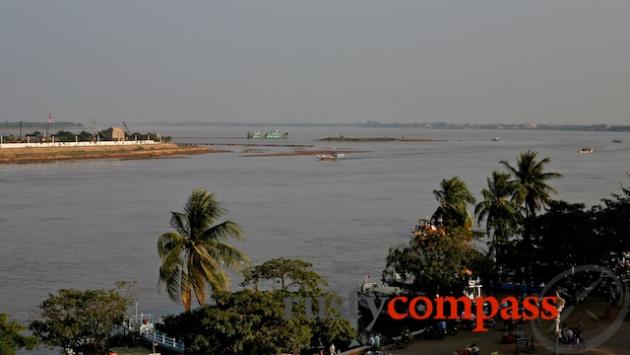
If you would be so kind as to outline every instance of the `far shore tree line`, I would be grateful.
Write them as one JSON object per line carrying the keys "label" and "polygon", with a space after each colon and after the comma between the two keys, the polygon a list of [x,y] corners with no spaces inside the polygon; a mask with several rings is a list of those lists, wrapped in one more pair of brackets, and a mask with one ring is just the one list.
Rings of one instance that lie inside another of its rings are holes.
{"label": "far shore tree line", "polygon": [[[5,129],[19,129],[20,127],[24,129],[45,129],[47,125],[46,121],[42,122],[42,121],[4,121],[0,123],[0,128]],[[54,126],[58,128],[80,128],[84,127],[83,124],[77,122],[63,121],[55,121]]]}
{"label": "far shore tree line", "polygon": [[[418,226],[409,243],[389,250],[383,275],[392,284],[429,295],[461,293],[467,280],[478,275],[488,285],[509,280],[530,284],[547,281],[557,273],[576,265],[595,264],[610,266],[620,277],[630,277],[630,268],[619,261],[630,248],[630,188],[624,188],[592,207],[552,199],[554,188],[548,183],[561,177],[558,173],[545,171],[550,159],[539,157],[535,151],[520,153],[515,165],[505,161],[499,162],[503,169],[492,172],[478,201],[459,177],[442,180],[434,193],[438,206],[431,218]],[[356,332],[332,305],[340,297],[328,289],[326,280],[315,271],[311,263],[297,259],[275,258],[253,266],[248,256],[229,244],[227,240],[242,240],[244,236],[240,226],[232,220],[218,221],[227,212],[212,193],[197,188],[189,197],[182,212],[171,212],[171,231],[160,235],[157,244],[157,253],[160,259],[159,283],[172,300],[183,305],[183,313],[166,317],[158,329],[185,342],[186,354],[305,354],[333,343],[341,350],[357,337]],[[14,354],[17,348],[34,348],[37,343],[60,349],[64,353],[105,354],[113,346],[138,343],[138,333],[129,329],[127,312],[137,296],[134,283],[124,283],[111,290],[60,290],[39,304],[39,312],[28,328],[32,335],[24,336],[25,327],[0,314],[0,355]],[[287,296],[325,299],[328,317],[324,319],[305,317],[305,303],[293,304],[293,319],[284,318],[284,300]],[[238,291],[231,291],[227,269],[240,272],[243,280]],[[486,237],[488,249],[478,250],[472,246],[473,239]]]}

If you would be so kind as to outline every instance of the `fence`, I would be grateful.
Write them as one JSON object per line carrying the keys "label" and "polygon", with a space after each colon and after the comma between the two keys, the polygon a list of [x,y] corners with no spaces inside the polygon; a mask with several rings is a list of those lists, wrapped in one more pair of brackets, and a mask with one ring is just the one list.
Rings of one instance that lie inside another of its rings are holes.
{"label": "fence", "polygon": [[185,348],[182,341],[177,341],[177,339],[173,337],[170,337],[163,333],[148,329],[140,331],[141,336],[148,341],[152,342],[156,346],[162,347],[173,351],[180,352],[184,352]]}

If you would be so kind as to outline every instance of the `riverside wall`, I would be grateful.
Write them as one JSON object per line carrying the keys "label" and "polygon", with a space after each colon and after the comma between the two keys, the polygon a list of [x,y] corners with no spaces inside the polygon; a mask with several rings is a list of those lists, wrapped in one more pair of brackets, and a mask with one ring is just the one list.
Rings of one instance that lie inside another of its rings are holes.
{"label": "riverside wall", "polygon": [[110,146],[146,145],[155,144],[161,143],[153,140],[135,140],[133,141],[109,141],[87,142],[54,142],[32,143],[0,143],[0,149],[23,148],[43,148],[76,147],[87,147]]}

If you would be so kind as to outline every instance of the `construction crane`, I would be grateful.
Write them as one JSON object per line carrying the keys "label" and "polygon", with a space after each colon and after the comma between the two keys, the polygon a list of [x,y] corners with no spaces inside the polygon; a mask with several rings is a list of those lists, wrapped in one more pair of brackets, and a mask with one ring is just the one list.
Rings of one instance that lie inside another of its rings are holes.
{"label": "construction crane", "polygon": [[91,117],[90,119],[92,134],[96,135],[100,130],[100,128],[97,122],[94,117]]}

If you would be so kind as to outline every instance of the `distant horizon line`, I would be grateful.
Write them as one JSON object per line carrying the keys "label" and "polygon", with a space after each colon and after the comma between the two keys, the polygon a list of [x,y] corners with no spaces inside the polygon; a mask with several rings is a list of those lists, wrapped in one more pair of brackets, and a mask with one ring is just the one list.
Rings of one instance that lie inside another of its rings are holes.
{"label": "distant horizon line", "polygon": [[[178,122],[152,121],[144,122],[136,122],[127,120],[131,125],[150,126],[179,127],[197,127],[204,126],[227,127],[344,127],[385,128],[416,128],[439,129],[506,129],[529,130],[560,130],[583,131],[617,131],[630,132],[630,125],[601,123],[588,124],[568,123],[537,123],[533,122],[521,123],[455,123],[444,121],[422,122],[384,122],[373,120],[358,122],[329,123],[323,122],[244,122],[210,121],[193,120]],[[46,127],[47,122],[37,121],[10,121],[0,121],[0,128],[10,129],[19,127],[21,122],[25,128]],[[91,127],[89,123],[69,121],[58,121],[51,124],[50,128],[87,128]],[[112,124],[121,125],[123,121],[104,121],[98,124],[100,126]]]}
{"label": "distant horizon line", "polygon": [[525,123],[453,123],[444,121],[424,122],[383,122],[372,120],[356,123],[349,122],[341,123],[311,122],[236,122],[214,121],[203,121],[196,120],[192,121],[170,122],[159,121],[140,123],[146,125],[150,125],[172,127],[195,127],[199,126],[232,127],[341,127],[387,128],[416,128],[439,129],[505,129],[550,130],[617,131],[630,131],[630,125],[600,123],[596,124],[554,124],[529,122]]}

